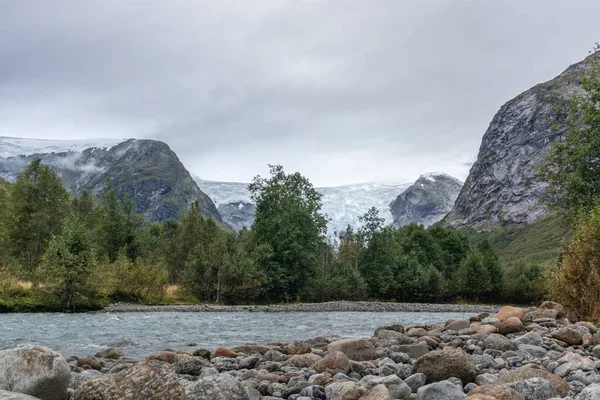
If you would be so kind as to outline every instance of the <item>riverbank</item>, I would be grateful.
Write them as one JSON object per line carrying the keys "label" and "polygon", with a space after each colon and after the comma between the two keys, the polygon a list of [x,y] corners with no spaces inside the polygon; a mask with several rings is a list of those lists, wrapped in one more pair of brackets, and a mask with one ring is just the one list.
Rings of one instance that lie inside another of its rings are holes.
{"label": "riverbank", "polygon": [[[575,316],[558,303],[546,302],[539,309],[528,310],[506,306],[494,315],[483,314],[432,324],[396,324],[379,326],[373,333],[342,340],[329,336],[319,336],[299,341],[274,342],[207,349],[167,349],[154,353],[142,361],[132,360],[121,347],[111,348],[86,357],[66,357],[43,346],[30,346],[0,351],[0,377],[10,372],[11,380],[6,385],[0,380],[0,398],[24,398],[1,391],[12,390],[32,395],[41,400],[63,399],[80,400],[95,398],[131,400],[140,398],[195,400],[217,399],[240,400],[337,400],[341,399],[370,400],[458,400],[509,399],[514,400],[595,399],[600,397],[600,333],[595,323],[574,321]],[[265,332],[278,329],[265,326]]]}
{"label": "riverbank", "polygon": [[478,304],[449,304],[415,303],[372,302],[360,301],[334,301],[336,302],[312,303],[301,303],[266,305],[234,305],[230,306],[209,304],[199,305],[158,305],[154,306],[122,303],[109,305],[102,311],[109,312],[274,312],[395,312],[450,312],[476,314],[481,313],[496,313],[500,308],[499,306]]}

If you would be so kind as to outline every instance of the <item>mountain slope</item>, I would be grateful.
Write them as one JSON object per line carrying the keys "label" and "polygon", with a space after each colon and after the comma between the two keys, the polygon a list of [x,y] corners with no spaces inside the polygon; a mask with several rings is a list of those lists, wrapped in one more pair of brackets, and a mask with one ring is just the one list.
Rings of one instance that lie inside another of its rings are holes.
{"label": "mountain slope", "polygon": [[421,176],[417,181],[401,194],[389,205],[393,218],[393,225],[399,227],[414,223],[429,226],[439,221],[451,210],[458,195],[462,187],[462,182],[446,174],[427,174]]}
{"label": "mountain slope", "polygon": [[557,130],[551,129],[556,106],[564,106],[570,97],[581,93],[581,79],[584,73],[592,67],[600,64],[600,55],[594,54],[582,61],[571,66],[556,78],[533,87],[503,105],[494,117],[483,137],[477,159],[452,210],[444,220],[445,224],[454,227],[467,226],[479,229],[488,229],[495,226],[532,223],[548,213],[547,207],[539,200],[549,185],[538,177],[537,169],[552,142],[563,139],[566,126],[559,126]]}
{"label": "mountain slope", "polygon": [[69,192],[76,195],[86,190],[99,197],[108,187],[116,189],[120,196],[130,195],[136,204],[136,211],[151,221],[159,221],[178,218],[191,203],[197,200],[204,215],[221,221],[220,215],[211,199],[199,189],[197,185],[176,155],[165,143],[152,140],[134,140],[120,141],[102,140],[98,142],[88,141],[48,141],[8,138],[0,137],[0,177],[13,182],[19,173],[34,159],[39,158],[57,172]]}

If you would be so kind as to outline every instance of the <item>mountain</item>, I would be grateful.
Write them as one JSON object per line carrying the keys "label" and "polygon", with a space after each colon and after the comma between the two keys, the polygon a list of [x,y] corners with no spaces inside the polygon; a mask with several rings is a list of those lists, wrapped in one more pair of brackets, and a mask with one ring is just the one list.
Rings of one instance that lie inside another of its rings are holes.
{"label": "mountain", "polygon": [[439,221],[451,210],[463,184],[458,180],[446,174],[434,173],[423,175],[412,185],[397,197],[389,206],[393,219],[393,225],[399,227],[414,223],[429,226]]}
{"label": "mountain", "polygon": [[532,223],[547,214],[547,207],[540,199],[549,185],[538,176],[537,169],[552,143],[563,138],[566,130],[565,125],[552,129],[556,106],[564,106],[569,98],[582,93],[581,80],[585,72],[591,68],[600,64],[600,54],[593,54],[582,61],[569,67],[557,77],[547,82],[537,85],[504,104],[493,118],[483,137],[478,156],[460,193],[452,210],[444,220],[446,225],[456,227],[466,226],[478,229],[485,229],[500,225],[515,225]]}
{"label": "mountain", "polygon": [[[389,208],[389,203],[395,199],[397,195],[405,190],[410,184],[391,182],[372,182],[330,187],[320,187],[315,189],[322,195],[322,212],[327,215],[330,220],[328,227],[328,235],[333,238],[346,229],[348,225],[355,227],[359,226],[359,217],[367,212],[370,207],[376,207],[380,210],[380,214],[388,224],[392,223],[393,218]],[[197,178],[197,182],[202,190],[209,195],[217,205],[224,221],[237,230],[251,225],[255,216],[255,210],[246,183],[208,181]]]}
{"label": "mountain", "polygon": [[111,139],[66,141],[12,138],[0,137],[0,177],[13,182],[22,170],[35,158],[41,158],[43,164],[50,166],[59,175],[68,191],[76,196],[85,189],[95,196],[100,196],[107,187],[115,188],[121,197],[128,193],[136,203],[136,211],[151,221],[159,221],[178,218],[189,205],[197,200],[204,215],[221,221],[220,215],[211,199],[202,192],[178,158],[168,145],[160,141],[131,139],[127,140]]}

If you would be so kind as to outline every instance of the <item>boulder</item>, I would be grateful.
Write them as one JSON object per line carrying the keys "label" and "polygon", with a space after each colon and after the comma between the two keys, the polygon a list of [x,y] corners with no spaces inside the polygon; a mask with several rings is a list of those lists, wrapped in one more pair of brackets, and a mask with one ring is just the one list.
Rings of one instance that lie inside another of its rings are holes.
{"label": "boulder", "polygon": [[526,364],[526,365],[515,370],[513,370],[501,376],[498,381],[498,384],[509,383],[526,380],[532,378],[543,378],[549,381],[555,389],[559,397],[564,397],[568,394],[569,387],[566,381],[556,375],[549,372],[545,369],[535,364]]}
{"label": "boulder", "polygon": [[455,320],[451,322],[450,322],[444,327],[444,331],[459,331],[470,327],[470,321],[465,319],[461,319],[459,320]]}
{"label": "boulder", "polygon": [[222,346],[217,348],[212,356],[212,358],[222,357],[233,358],[237,357],[237,354],[228,348]]}
{"label": "boulder", "polygon": [[519,307],[505,306],[501,308],[501,310],[497,313],[496,317],[500,322],[504,322],[506,320],[511,317],[515,317],[521,320],[524,318],[525,313],[523,309]]}
{"label": "boulder", "polygon": [[[193,352],[193,356],[201,357],[206,359],[210,360],[211,356],[211,352],[207,349],[202,348],[198,349]],[[251,354],[249,353],[248,353],[246,354]]]}
{"label": "boulder", "polygon": [[0,400],[39,400],[39,398],[30,396],[25,394],[6,391],[4,390],[0,390]]}
{"label": "boulder", "polygon": [[231,375],[225,374],[215,375],[207,376],[197,381],[186,387],[187,397],[190,400],[249,400],[249,396],[241,382]]}
{"label": "boulder", "polygon": [[316,362],[313,367],[318,373],[327,372],[333,375],[337,373],[341,373],[346,374],[350,371],[351,367],[350,362],[347,356],[343,353],[339,351],[331,352],[321,359]]}
{"label": "boulder", "polygon": [[404,333],[405,330],[403,325],[397,324],[393,324],[395,325],[389,325],[383,326],[376,328],[374,335],[374,336],[378,337],[378,335],[379,331],[384,330],[395,331],[400,333]]}
{"label": "boulder", "polygon": [[394,347],[395,351],[404,353],[408,354],[411,358],[416,359],[429,352],[429,349],[426,343],[424,341],[414,344],[399,345]]}
{"label": "boulder", "polygon": [[516,350],[517,346],[507,338],[500,334],[491,334],[483,341],[483,345],[485,349],[490,349],[499,350],[503,352],[511,350]]}
{"label": "boulder", "polygon": [[580,345],[582,342],[582,333],[575,329],[569,327],[565,327],[556,330],[551,333],[551,338],[552,337],[570,345]]}
{"label": "boulder", "polygon": [[576,398],[578,400],[600,400],[600,384],[596,383],[593,383],[582,390]]}
{"label": "boulder", "polygon": [[297,341],[292,343],[291,343],[284,347],[283,349],[283,353],[289,355],[297,355],[309,353],[311,352],[311,347],[307,344],[303,342],[299,342]]}
{"label": "boulder", "polygon": [[377,332],[377,339],[375,343],[375,347],[382,348],[391,347],[396,345],[411,344],[415,343],[414,339],[409,337],[402,333],[394,331],[386,330],[381,330]]}
{"label": "boulder", "polygon": [[393,399],[388,390],[386,386],[382,384],[379,384],[371,389],[367,395],[361,397],[360,400],[393,400]]}
{"label": "boulder", "polygon": [[47,347],[39,346],[28,346],[23,348],[4,350],[0,351],[0,390],[12,391],[37,397],[42,400],[64,399],[66,396],[71,374],[70,368],[63,356]]}
{"label": "boulder", "polygon": [[417,400],[461,400],[466,398],[467,396],[458,386],[451,382],[447,381],[442,381],[440,382],[432,383],[418,389],[416,397]]}
{"label": "boulder", "polygon": [[417,359],[414,365],[414,371],[425,374],[427,378],[427,382],[432,382],[441,381],[453,377],[459,378],[463,383],[467,383],[473,381],[477,374],[477,368],[469,356],[465,352],[459,349],[449,347],[442,350],[433,351],[426,354]]}
{"label": "boulder", "polygon": [[184,388],[182,387],[173,371],[173,367],[167,363],[156,360],[145,360],[121,372],[90,380],[80,386],[72,396],[71,400],[134,400],[138,399],[173,400],[186,400],[187,398]]}
{"label": "boulder", "polygon": [[566,310],[564,306],[558,303],[551,301],[545,301],[540,305],[539,309],[544,310],[554,310],[558,313],[557,314],[556,318],[563,318],[566,314]]}
{"label": "boulder", "polygon": [[538,310],[529,312],[524,316],[523,321],[528,323],[532,322],[537,319],[544,318],[556,319],[557,317],[557,312],[556,310],[544,309],[540,309]]}
{"label": "boulder", "polygon": [[298,368],[311,368],[318,361],[323,358],[316,354],[310,353],[306,353],[308,354],[296,355],[289,358],[284,362],[287,364],[292,365]]}
{"label": "boulder", "polygon": [[98,372],[101,368],[101,364],[97,361],[94,359],[90,357],[81,357],[77,359],[77,366],[83,369],[91,369],[98,370]]}
{"label": "boulder", "polygon": [[346,355],[350,360],[359,361],[368,361],[377,359],[377,355],[374,347],[372,343],[363,339],[346,339],[344,340],[336,341],[329,344],[327,347],[328,352],[340,351]]}
{"label": "boulder", "polygon": [[470,399],[474,396],[478,395],[483,396],[487,396],[492,399],[497,400],[525,400],[521,394],[513,389],[509,387],[497,385],[488,385],[484,386],[480,386],[470,391],[468,399]]}
{"label": "boulder", "polygon": [[538,333],[534,332],[529,332],[525,334],[514,339],[513,341],[518,344],[524,344],[537,346],[541,346],[543,342],[542,338]]}
{"label": "boulder", "polygon": [[528,379],[514,382],[505,385],[508,387],[520,393],[525,400],[545,400],[553,398],[557,396],[556,390],[549,380],[543,378],[536,377]]}
{"label": "boulder", "polygon": [[368,390],[362,386],[350,381],[335,383],[330,384],[325,388],[326,396],[327,400],[358,400],[365,395],[368,394]]}
{"label": "boulder", "polygon": [[204,367],[214,367],[211,363],[202,357],[192,356],[184,354],[178,354],[174,364],[176,374],[184,374],[188,375],[199,376],[201,372]]}
{"label": "boulder", "polygon": [[500,323],[498,327],[498,332],[503,335],[508,335],[506,334],[521,332],[525,331],[525,328],[520,318],[514,317],[509,317]]}
{"label": "boulder", "polygon": [[147,357],[147,360],[153,360],[162,361],[170,364],[174,364],[178,355],[174,352],[168,351],[160,351]]}
{"label": "boulder", "polygon": [[123,357],[124,355],[122,348],[118,347],[114,347],[102,351],[95,354],[95,357],[102,358],[112,359],[117,360]]}

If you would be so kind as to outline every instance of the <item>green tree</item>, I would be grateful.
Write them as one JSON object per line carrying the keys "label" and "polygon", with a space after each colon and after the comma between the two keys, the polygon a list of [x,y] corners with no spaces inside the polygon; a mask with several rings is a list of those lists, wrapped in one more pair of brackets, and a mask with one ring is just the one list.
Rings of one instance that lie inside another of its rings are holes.
{"label": "green tree", "polygon": [[93,294],[93,286],[90,281],[91,272],[94,267],[95,260],[89,235],[82,224],[76,218],[69,218],[66,223],[66,227],[62,233],[52,239],[37,271],[40,280],[43,284],[43,289],[58,299],[65,310],[74,310],[79,305],[87,301]]}
{"label": "green tree", "polygon": [[277,300],[288,300],[296,298],[306,286],[309,280],[314,274],[320,261],[320,244],[324,241],[327,219],[320,214],[321,206],[321,196],[309,181],[299,173],[286,174],[281,166],[270,166],[270,178],[255,177],[249,188],[256,206],[256,218],[252,226],[252,236],[255,246],[261,246],[270,253],[269,259],[261,259],[260,267],[269,281],[265,289]]}
{"label": "green tree", "polygon": [[[550,183],[550,193],[555,205],[567,211],[577,213],[581,209],[585,212],[590,210],[595,204],[600,193],[600,127],[600,66],[595,66],[586,73],[582,80],[583,94],[572,99],[569,103],[567,117],[563,120],[564,113],[558,108],[556,126],[566,126],[567,130],[563,142],[554,142],[541,169],[542,176]],[[590,61],[597,62],[600,57],[600,53],[595,53]]]}
{"label": "green tree", "polygon": [[55,173],[47,166],[41,164],[41,159],[36,159],[18,176],[12,191],[12,220],[9,226],[8,233],[12,253],[27,273],[31,272],[38,266],[51,238],[55,235],[60,234],[65,216],[67,216],[69,196],[62,183]]}
{"label": "green tree", "polygon": [[10,215],[11,209],[10,208],[11,204],[10,193],[10,184],[0,178],[0,268],[8,263],[9,253],[7,252],[9,243],[8,239],[9,233],[9,225],[11,214]]}
{"label": "green tree", "polygon": [[489,278],[489,283],[488,298],[493,299],[498,299],[502,292],[503,288],[503,275],[500,261],[492,245],[485,239],[478,243],[476,250],[479,256]]}

